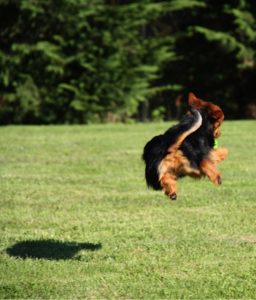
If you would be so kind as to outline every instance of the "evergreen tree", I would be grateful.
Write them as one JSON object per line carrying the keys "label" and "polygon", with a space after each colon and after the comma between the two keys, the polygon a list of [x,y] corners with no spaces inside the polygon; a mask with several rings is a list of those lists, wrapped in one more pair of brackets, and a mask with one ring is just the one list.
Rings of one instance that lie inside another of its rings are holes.
{"label": "evergreen tree", "polygon": [[189,91],[193,91],[203,98],[213,100],[222,106],[229,117],[244,117],[249,103],[255,103],[256,96],[253,87],[253,83],[255,79],[255,45],[256,39],[255,6],[253,2],[244,0],[222,1],[206,0],[204,6],[193,10],[186,11],[186,15],[176,15],[173,21],[174,24],[170,25],[172,31],[175,26],[181,31],[176,32],[175,47],[175,52],[178,59],[169,63],[165,70],[165,78],[169,78],[173,82],[182,85],[182,92],[184,96]]}
{"label": "evergreen tree", "polygon": [[23,0],[0,0],[0,123],[83,123],[109,121],[126,121],[135,116],[140,119],[170,117],[177,116],[175,104],[179,104],[188,91],[193,91],[201,97],[218,102],[224,109],[227,116],[234,117],[247,115],[249,106],[251,116],[256,97],[254,87],[255,76],[256,10],[253,0],[214,1],[178,0],[159,1],[147,0],[142,1],[118,0],[67,0],[45,1]]}
{"label": "evergreen tree", "polygon": [[155,18],[160,14],[162,5],[149,3],[141,4],[114,5],[106,4],[100,0],[74,0],[42,1],[36,2],[32,0],[10,1],[1,2],[1,12],[6,18],[1,25],[1,51],[0,74],[2,95],[1,108],[1,122],[28,123],[85,123],[112,119],[125,120],[135,113],[139,102],[143,101],[149,92],[150,82],[155,78],[160,67],[169,57],[168,51],[163,42],[152,35],[148,38],[142,34],[147,23]]}

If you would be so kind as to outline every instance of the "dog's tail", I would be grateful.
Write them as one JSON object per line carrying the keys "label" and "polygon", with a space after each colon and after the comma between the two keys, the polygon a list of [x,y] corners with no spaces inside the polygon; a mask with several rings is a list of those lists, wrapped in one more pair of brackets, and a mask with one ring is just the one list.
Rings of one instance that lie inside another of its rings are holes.
{"label": "dog's tail", "polygon": [[[189,125],[191,126],[179,135],[174,143],[168,148],[168,152],[174,152],[178,150],[183,142],[186,138],[188,136],[197,130],[202,124],[202,117],[199,111],[193,108],[190,109],[191,117],[190,122],[188,123],[192,122],[192,126],[190,123]],[[188,127],[188,124],[184,124],[184,126]]]}

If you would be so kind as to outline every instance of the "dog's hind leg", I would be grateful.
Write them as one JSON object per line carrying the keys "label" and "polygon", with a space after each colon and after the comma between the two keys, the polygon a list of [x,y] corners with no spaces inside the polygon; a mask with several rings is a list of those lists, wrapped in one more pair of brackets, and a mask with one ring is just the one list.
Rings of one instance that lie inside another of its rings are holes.
{"label": "dog's hind leg", "polygon": [[167,172],[161,176],[160,179],[160,183],[163,189],[163,190],[168,197],[173,200],[176,200],[177,196],[177,189],[176,178],[172,175],[169,173]]}
{"label": "dog's hind leg", "polygon": [[162,188],[166,195],[172,199],[172,200],[176,200],[177,196],[177,188],[176,179],[175,175],[170,172],[172,165],[172,160],[166,159],[165,158],[160,164],[158,168],[159,181]]}

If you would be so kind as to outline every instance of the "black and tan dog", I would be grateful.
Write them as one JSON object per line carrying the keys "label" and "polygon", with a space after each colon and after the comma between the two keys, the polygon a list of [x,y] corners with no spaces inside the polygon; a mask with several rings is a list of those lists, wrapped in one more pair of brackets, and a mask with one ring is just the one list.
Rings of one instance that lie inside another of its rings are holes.
{"label": "black and tan dog", "polygon": [[170,128],[163,134],[154,137],[144,146],[143,159],[146,165],[145,171],[145,175],[148,186],[156,190],[161,190],[174,201],[177,197],[177,179],[186,175],[198,178],[206,176],[216,185],[221,185],[221,176],[216,167],[217,163],[225,159],[228,153],[227,148],[221,148],[215,149],[215,141],[220,135],[220,127],[224,119],[224,115],[220,107],[210,102],[204,101],[198,98],[193,93],[189,93],[189,111],[183,118],[180,123]]}

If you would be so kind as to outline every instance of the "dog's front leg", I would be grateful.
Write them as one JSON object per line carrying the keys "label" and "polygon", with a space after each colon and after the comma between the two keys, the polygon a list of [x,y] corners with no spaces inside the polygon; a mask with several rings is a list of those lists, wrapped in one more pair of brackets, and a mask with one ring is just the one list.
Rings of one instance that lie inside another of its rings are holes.
{"label": "dog's front leg", "polygon": [[221,184],[221,175],[217,169],[215,163],[214,163],[209,159],[203,159],[200,164],[200,168],[203,174],[205,174],[214,184],[219,185]]}
{"label": "dog's front leg", "polygon": [[222,147],[211,151],[210,155],[210,159],[215,163],[218,163],[222,161],[226,158],[228,154],[228,149],[226,148]]}

